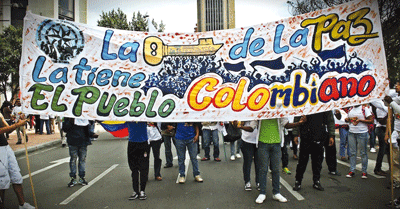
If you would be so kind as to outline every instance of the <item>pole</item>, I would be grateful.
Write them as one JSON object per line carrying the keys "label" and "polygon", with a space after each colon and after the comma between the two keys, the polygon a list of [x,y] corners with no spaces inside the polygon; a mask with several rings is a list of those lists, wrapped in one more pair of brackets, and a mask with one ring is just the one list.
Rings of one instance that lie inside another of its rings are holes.
{"label": "pole", "polygon": [[390,150],[390,176],[391,194],[391,204],[394,209],[394,193],[393,171],[394,166],[393,163],[394,162],[393,157],[393,147],[391,138],[392,128],[392,118],[393,112],[392,114],[392,109],[389,104],[388,111],[388,115],[386,128],[387,130],[387,134],[389,142]]}
{"label": "pole", "polygon": [[27,162],[27,165],[29,176],[31,187],[34,203],[36,209],[38,209],[37,202],[34,189],[32,177],[30,167],[28,152],[27,148],[26,137],[26,131],[25,126],[21,126],[22,130],[22,136],[25,149],[25,153]]}

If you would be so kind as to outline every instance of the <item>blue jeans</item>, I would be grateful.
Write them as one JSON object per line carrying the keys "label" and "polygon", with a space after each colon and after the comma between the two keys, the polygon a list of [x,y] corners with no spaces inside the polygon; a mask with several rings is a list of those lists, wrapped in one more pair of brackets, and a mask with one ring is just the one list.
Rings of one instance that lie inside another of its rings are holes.
{"label": "blue jeans", "polygon": [[173,157],[171,148],[171,140],[173,143],[175,147],[175,138],[172,136],[162,135],[162,137],[164,141],[165,150],[166,164],[167,165],[169,166],[170,164],[172,167],[173,163]]}
{"label": "blue jeans", "polygon": [[206,129],[205,129],[202,130],[204,139],[205,146],[204,144],[205,156],[206,158],[210,158],[210,148],[211,138],[212,138],[214,150],[213,156],[214,158],[218,158],[219,156],[219,142],[218,129],[214,130]]}
{"label": "blue jeans", "polygon": [[348,138],[350,150],[350,172],[354,172],[356,165],[357,148],[359,145],[360,151],[360,153],[362,161],[362,172],[365,173],[367,172],[368,161],[367,150],[367,144],[369,136],[368,132],[362,133],[353,133],[349,132],[348,134]]}
{"label": "blue jeans", "polygon": [[185,177],[185,162],[186,148],[188,149],[189,155],[192,163],[193,171],[193,176],[196,176],[200,174],[199,167],[198,168],[197,153],[198,147],[197,143],[193,143],[193,139],[187,140],[180,140],[176,139],[176,146],[178,158],[179,169],[179,173],[181,177]]}
{"label": "blue jeans", "polygon": [[259,141],[258,146],[258,156],[260,180],[260,194],[266,194],[266,182],[268,170],[268,166],[270,165],[271,166],[272,176],[272,185],[273,189],[272,192],[274,195],[280,193],[279,185],[280,177],[280,172],[279,170],[280,166],[281,154],[281,150],[280,143],[268,144]]}
{"label": "blue jeans", "polygon": [[254,158],[256,183],[260,183],[259,178],[259,171],[258,166],[259,168],[258,161],[258,149],[255,144],[248,143],[244,141],[242,141],[241,152],[242,150],[243,156],[243,171],[244,179],[245,183],[250,182],[251,164]]}
{"label": "blue jeans", "polygon": [[72,177],[76,178],[76,163],[78,156],[79,158],[78,164],[78,168],[79,172],[78,173],[79,177],[85,177],[85,165],[87,153],[87,146],[75,146],[69,145],[70,163],[69,162],[70,168],[70,177]]}
{"label": "blue jeans", "polygon": [[41,134],[43,134],[43,126],[45,123],[46,127],[47,134],[51,134],[50,129],[49,121],[48,119],[46,120],[40,119],[40,123],[39,132]]}
{"label": "blue jeans", "polygon": [[[339,153],[341,157],[345,157],[346,155],[346,147],[348,140],[348,129],[344,128],[339,128],[340,142],[340,148]],[[349,157],[350,153],[350,149],[348,145],[347,147],[347,154]]]}
{"label": "blue jeans", "polygon": [[369,132],[369,136],[370,148],[375,148],[376,142],[375,126],[374,124],[374,128],[371,132],[370,134]]}

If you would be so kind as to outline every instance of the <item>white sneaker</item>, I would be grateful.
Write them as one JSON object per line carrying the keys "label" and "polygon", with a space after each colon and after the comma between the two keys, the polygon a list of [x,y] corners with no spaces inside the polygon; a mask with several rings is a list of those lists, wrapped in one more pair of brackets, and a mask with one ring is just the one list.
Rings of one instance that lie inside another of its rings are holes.
{"label": "white sneaker", "polygon": [[19,209],[35,209],[35,207],[26,202],[21,206],[19,206]]}
{"label": "white sneaker", "polygon": [[232,161],[236,160],[235,159],[235,155],[232,155],[230,159]]}
{"label": "white sneaker", "polygon": [[248,181],[245,185],[245,190],[247,191],[251,191],[252,190],[251,185],[250,181],[249,183]]}
{"label": "white sneaker", "polygon": [[179,182],[180,184],[184,184],[186,180],[185,181],[185,177],[181,176],[179,178]]}
{"label": "white sneaker", "polygon": [[263,203],[266,198],[266,195],[264,194],[260,194],[257,198],[255,202],[259,204]]}
{"label": "white sneaker", "polygon": [[202,159],[198,154],[196,158],[198,159],[196,160],[201,160]]}
{"label": "white sneaker", "polygon": [[273,199],[278,201],[281,202],[287,202],[287,199],[280,194],[281,193],[277,193],[279,194],[273,195]]}
{"label": "white sneaker", "polygon": [[241,157],[241,156],[238,152],[236,155],[236,158],[240,159]]}
{"label": "white sneaker", "polygon": [[372,153],[376,153],[376,149],[375,148],[371,148],[370,151]]}

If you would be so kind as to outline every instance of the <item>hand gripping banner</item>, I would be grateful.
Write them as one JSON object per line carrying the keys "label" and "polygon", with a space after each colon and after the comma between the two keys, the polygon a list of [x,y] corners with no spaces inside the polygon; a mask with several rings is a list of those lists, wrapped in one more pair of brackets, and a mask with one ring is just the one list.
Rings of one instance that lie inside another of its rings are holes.
{"label": "hand gripping banner", "polygon": [[20,82],[24,112],[30,114],[46,114],[102,120],[125,121],[151,121],[156,122],[249,120],[309,114],[370,102],[376,99],[382,99],[388,86],[388,80],[378,5],[376,0],[355,1],[318,11],[273,22],[241,28],[197,33],[155,33],[127,31],[90,26],[73,22],[42,17],[28,12],[24,20],[23,51],[20,67]]}

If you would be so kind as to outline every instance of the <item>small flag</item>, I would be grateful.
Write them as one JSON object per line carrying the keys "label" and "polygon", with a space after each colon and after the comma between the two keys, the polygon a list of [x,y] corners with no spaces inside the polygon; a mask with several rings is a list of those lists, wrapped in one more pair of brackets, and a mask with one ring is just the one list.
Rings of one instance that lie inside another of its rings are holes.
{"label": "small flag", "polygon": [[345,44],[342,45],[334,49],[330,50],[325,50],[318,53],[318,56],[324,61],[331,58],[341,58],[346,56],[345,48]]}
{"label": "small flag", "polygon": [[100,123],[103,128],[108,132],[110,133],[115,137],[123,138],[129,136],[128,128],[125,122],[126,121],[104,121]]}

